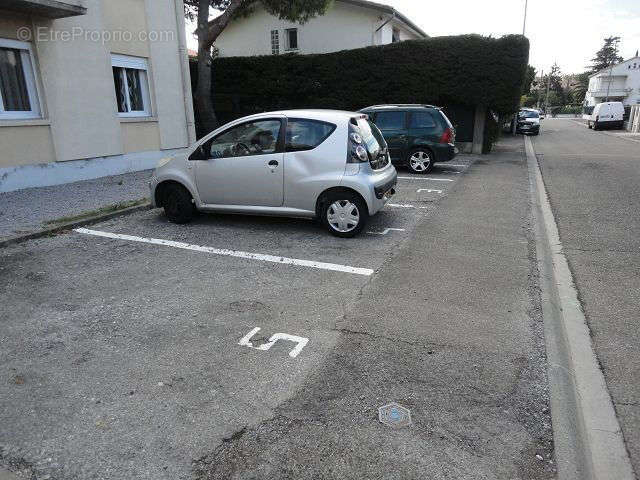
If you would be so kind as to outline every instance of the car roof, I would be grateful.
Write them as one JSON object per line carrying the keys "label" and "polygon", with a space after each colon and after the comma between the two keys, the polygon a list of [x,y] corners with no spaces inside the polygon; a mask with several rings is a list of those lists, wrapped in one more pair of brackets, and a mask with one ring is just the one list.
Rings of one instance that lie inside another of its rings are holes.
{"label": "car roof", "polygon": [[427,104],[383,104],[381,105],[376,105],[367,107],[360,110],[362,112],[374,110],[412,110],[429,109],[433,109],[440,110],[441,108],[433,105]]}
{"label": "car roof", "polygon": [[235,120],[234,122],[241,120],[245,121],[247,120],[263,118],[271,116],[283,116],[289,118],[296,118],[311,119],[332,122],[342,121],[347,122],[353,118],[364,117],[367,115],[363,113],[339,110],[323,109],[294,109],[290,110],[285,110],[265,112],[248,116]]}

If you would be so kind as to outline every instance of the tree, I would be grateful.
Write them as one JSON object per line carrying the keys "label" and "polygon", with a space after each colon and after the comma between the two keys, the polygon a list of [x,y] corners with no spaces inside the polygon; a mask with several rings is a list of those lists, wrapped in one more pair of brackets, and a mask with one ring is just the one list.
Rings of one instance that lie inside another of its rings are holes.
{"label": "tree", "polygon": [[590,67],[590,73],[594,73],[598,72],[623,61],[623,59],[619,54],[619,43],[622,38],[615,36],[611,37],[605,38],[603,47],[597,52],[595,57],[592,60],[592,64]]}
{"label": "tree", "polygon": [[584,101],[589,87],[590,73],[585,71],[584,73],[578,74],[574,83],[572,86],[572,90],[574,98],[574,102],[582,104]]}
{"label": "tree", "polygon": [[[213,44],[230,22],[235,18],[251,14],[252,10],[261,5],[271,14],[283,19],[294,22],[304,23],[314,16],[324,14],[332,0],[185,0],[185,16],[190,19],[197,19],[196,33],[198,37],[198,74],[196,92],[196,107],[203,130],[207,132],[216,128],[218,123],[213,106],[211,89],[212,73],[212,57],[211,52]],[[223,12],[218,16],[211,19],[211,9]]]}
{"label": "tree", "polygon": [[532,87],[536,79],[537,74],[536,70],[533,66],[529,65],[526,72],[525,81],[523,88],[523,95],[530,95]]}

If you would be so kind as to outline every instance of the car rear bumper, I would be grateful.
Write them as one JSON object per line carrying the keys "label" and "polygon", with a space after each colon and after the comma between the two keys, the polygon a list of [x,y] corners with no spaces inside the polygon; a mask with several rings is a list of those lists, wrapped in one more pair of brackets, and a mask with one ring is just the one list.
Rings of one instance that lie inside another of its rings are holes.
{"label": "car rear bumper", "polygon": [[458,149],[452,144],[438,144],[433,147],[436,162],[447,162],[452,160],[456,157],[458,153]]}

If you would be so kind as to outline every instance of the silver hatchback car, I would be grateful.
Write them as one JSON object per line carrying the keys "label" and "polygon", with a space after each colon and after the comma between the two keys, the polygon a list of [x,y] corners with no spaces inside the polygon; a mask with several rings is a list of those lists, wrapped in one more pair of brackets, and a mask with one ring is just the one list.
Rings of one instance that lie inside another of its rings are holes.
{"label": "silver hatchback car", "polygon": [[163,207],[168,218],[175,223],[188,223],[197,211],[318,218],[337,237],[353,237],[362,231],[369,217],[377,213],[395,192],[397,173],[390,161],[387,145],[381,133],[365,114],[330,110],[300,110],[265,113],[242,118],[221,127],[200,140],[184,154],[162,160],[153,174],[150,184],[152,204],[157,207]]}

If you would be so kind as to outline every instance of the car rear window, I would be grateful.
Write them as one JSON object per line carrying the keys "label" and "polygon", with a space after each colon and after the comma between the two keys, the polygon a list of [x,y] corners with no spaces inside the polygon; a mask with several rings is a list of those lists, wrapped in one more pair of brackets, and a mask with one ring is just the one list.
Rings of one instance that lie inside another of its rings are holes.
{"label": "car rear window", "polygon": [[385,111],[383,112],[378,112],[375,117],[375,123],[379,129],[383,130],[390,129],[404,129],[405,125],[406,113],[402,111]]}
{"label": "car rear window", "polygon": [[386,143],[378,127],[370,120],[366,118],[359,118],[357,122],[362,138],[371,157],[371,158],[376,159],[385,148]]}
{"label": "car rear window", "polygon": [[292,152],[312,150],[324,142],[333,132],[336,128],[336,125],[326,122],[308,119],[289,119],[287,123],[286,138],[286,152]]}

